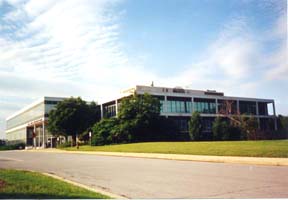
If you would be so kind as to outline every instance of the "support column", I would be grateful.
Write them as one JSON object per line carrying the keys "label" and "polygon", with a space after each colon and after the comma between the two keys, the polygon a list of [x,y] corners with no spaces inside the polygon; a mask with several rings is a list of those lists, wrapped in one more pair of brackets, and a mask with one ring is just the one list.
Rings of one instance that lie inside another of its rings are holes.
{"label": "support column", "polygon": [[218,101],[217,97],[215,101],[216,105],[216,113],[217,115],[219,111],[218,108]]}
{"label": "support column", "polygon": [[115,102],[116,116],[118,115],[118,100],[116,98]]}
{"label": "support column", "polygon": [[260,123],[259,112],[258,101],[254,102],[256,103],[256,117],[258,125],[259,130],[260,128]]}
{"label": "support column", "polygon": [[241,114],[240,111],[239,100],[236,101],[237,105],[237,114]]}
{"label": "support column", "polygon": [[272,104],[273,106],[273,115],[276,116],[275,104],[274,100]]}
{"label": "support column", "polygon": [[274,126],[275,130],[278,130],[277,121],[276,111],[275,107],[275,103],[273,100],[273,110],[274,122]]}
{"label": "support column", "polygon": [[42,147],[45,148],[45,117],[44,117],[42,126],[43,128],[42,132],[43,130],[43,138],[42,143]]}
{"label": "support column", "polygon": [[34,135],[33,140],[33,146],[35,149],[37,145],[36,142],[36,126],[34,123],[33,132],[33,137]]}
{"label": "support column", "polygon": [[259,114],[258,101],[256,101],[256,114],[258,117]]}
{"label": "support column", "polygon": [[40,134],[41,136],[41,131],[39,129],[38,140],[38,147],[40,148],[41,147],[40,142],[41,144],[41,139]]}
{"label": "support column", "polygon": [[195,109],[194,108],[194,97],[192,97],[191,100],[192,103],[191,108],[192,113],[193,113]]}
{"label": "support column", "polygon": [[[164,99],[163,109],[163,113],[164,113],[168,113],[167,112],[168,109],[167,108],[168,103],[167,105],[167,97],[165,94]],[[167,119],[168,117],[168,115],[166,114],[167,115],[165,115]]]}
{"label": "support column", "polygon": [[51,134],[50,139],[51,148],[53,148],[53,138]]}
{"label": "support column", "polygon": [[102,119],[104,115],[103,114],[103,104],[100,105],[101,118]]}

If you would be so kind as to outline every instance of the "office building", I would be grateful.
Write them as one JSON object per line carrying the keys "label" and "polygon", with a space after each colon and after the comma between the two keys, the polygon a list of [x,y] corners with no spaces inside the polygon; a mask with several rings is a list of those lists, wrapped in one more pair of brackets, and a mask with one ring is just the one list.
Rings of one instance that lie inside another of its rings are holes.
{"label": "office building", "polygon": [[229,114],[234,115],[238,114],[253,115],[258,121],[259,127],[263,130],[272,129],[276,130],[277,128],[275,106],[274,100],[268,99],[237,97],[225,96],[223,92],[217,92],[213,90],[208,90],[204,91],[179,88],[156,87],[152,86],[137,86],[122,92],[122,96],[114,100],[101,104],[102,117],[112,117],[117,115],[118,109],[121,104],[121,99],[127,96],[136,94],[137,95],[142,95],[146,93],[158,98],[161,103],[161,115],[173,119],[181,131],[188,132],[188,120],[190,119],[192,111],[197,111],[201,114],[202,122],[203,132],[211,132],[212,124],[214,120],[217,116],[221,116],[221,111],[227,102],[229,102],[231,106],[231,110]]}
{"label": "office building", "polygon": [[10,116],[6,119],[6,137],[8,144],[19,143],[24,143],[28,146],[43,147],[50,144],[53,139],[52,135],[48,132],[46,127],[48,118],[49,111],[53,109],[57,103],[64,100],[64,98],[54,97],[44,97],[27,106]]}
{"label": "office building", "polygon": [[[217,92],[213,90],[208,90],[204,91],[179,88],[157,87],[151,86],[140,86],[138,85],[127,90],[123,91],[119,97],[107,102],[101,103],[101,118],[106,117],[116,117],[121,104],[121,100],[126,97],[132,95],[142,95],[147,93],[159,99],[161,104],[160,115],[172,119],[178,127],[181,132],[188,132],[188,123],[194,111],[198,111],[201,115],[202,121],[203,132],[211,132],[213,122],[217,116],[222,116],[221,112],[228,101],[231,106],[228,115],[236,115],[241,114],[248,115],[252,115],[257,119],[260,130],[277,130],[275,103],[273,99],[268,99],[237,97],[225,96],[223,92]],[[22,109],[6,119],[6,138],[9,143],[17,143],[22,142],[29,146],[43,147],[50,144],[53,139],[52,135],[48,132],[46,127],[48,118],[49,111],[59,102],[66,98],[50,97],[45,97]]]}

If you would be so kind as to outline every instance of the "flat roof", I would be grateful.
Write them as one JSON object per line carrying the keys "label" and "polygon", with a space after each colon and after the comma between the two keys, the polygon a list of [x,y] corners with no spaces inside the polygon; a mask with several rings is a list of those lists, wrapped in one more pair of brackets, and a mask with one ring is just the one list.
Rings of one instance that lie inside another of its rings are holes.
{"label": "flat roof", "polygon": [[[137,86],[124,91],[123,93],[127,92],[132,92],[133,88],[137,93],[137,90],[142,91],[140,90],[145,91],[145,89],[149,89],[151,91],[147,91],[155,94],[156,93],[167,94],[167,96],[171,95],[180,96],[186,96],[184,97],[194,96],[197,98],[205,98],[205,97],[209,98],[213,98],[218,99],[216,98],[223,99],[239,100],[248,101],[261,101],[274,102],[274,100],[272,99],[267,99],[248,97],[241,97],[229,96],[225,96],[223,92],[219,92],[215,90],[195,90],[187,88],[175,87],[174,88],[168,87],[159,87],[151,86],[135,85]],[[184,90],[185,92],[183,93],[173,92],[173,90]],[[169,89],[166,92],[165,89]]]}
{"label": "flat roof", "polygon": [[[174,87],[175,88],[169,87],[147,86],[141,85],[137,85],[121,91],[114,99],[106,101],[101,102],[101,104],[105,104],[112,101],[118,100],[126,96],[132,95],[134,92],[138,92],[138,94],[144,94],[145,92],[149,93],[153,95],[181,97],[186,97],[190,98],[193,97],[198,98],[202,98],[230,100],[249,101],[256,101],[263,102],[272,103],[275,101],[272,99],[265,99],[259,98],[245,97],[225,96],[223,92],[221,92],[214,90],[196,90],[188,88]],[[184,92],[179,92],[179,90],[184,90]],[[178,89],[178,92],[174,92],[177,91]]]}
{"label": "flat roof", "polygon": [[68,97],[46,97],[44,96],[37,100],[32,103],[31,103],[14,113],[6,118],[6,121],[11,119],[16,116],[24,112],[41,103],[45,101],[45,100],[56,101],[61,101],[67,98]]}

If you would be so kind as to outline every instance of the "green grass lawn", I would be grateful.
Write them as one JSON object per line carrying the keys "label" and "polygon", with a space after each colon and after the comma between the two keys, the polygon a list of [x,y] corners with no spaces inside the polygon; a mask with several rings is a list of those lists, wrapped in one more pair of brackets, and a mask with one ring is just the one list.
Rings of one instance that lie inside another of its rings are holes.
{"label": "green grass lawn", "polygon": [[[80,146],[79,151],[96,151],[119,152],[128,152],[151,153],[183,154],[198,155],[204,155],[227,156],[238,156],[261,157],[281,157],[288,158],[288,140],[268,140],[266,141],[243,141],[205,142],[159,142],[137,143],[116,145],[98,146]],[[61,149],[72,151],[77,151],[76,147],[67,147]]]}
{"label": "green grass lawn", "polygon": [[11,198],[15,199],[16,198],[22,199],[33,198],[41,198],[58,199],[85,198],[94,198],[92,199],[101,198],[109,198],[109,197],[87,190],[47,176],[34,172],[23,171],[13,170],[8,170],[0,169],[0,198],[4,199]]}

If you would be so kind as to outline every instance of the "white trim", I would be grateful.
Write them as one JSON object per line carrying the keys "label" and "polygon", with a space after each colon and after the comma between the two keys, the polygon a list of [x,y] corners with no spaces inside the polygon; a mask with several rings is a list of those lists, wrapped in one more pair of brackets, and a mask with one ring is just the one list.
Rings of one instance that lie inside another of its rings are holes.
{"label": "white trim", "polygon": [[6,120],[7,121],[17,116],[34,107],[39,104],[40,104],[46,100],[57,101],[61,101],[67,98],[63,97],[41,97],[41,98],[26,106],[21,109],[13,114],[7,117]]}
{"label": "white trim", "polygon": [[17,116],[18,115],[19,115],[30,109],[39,104],[43,102],[44,102],[44,97],[41,98],[26,106],[21,109],[13,114],[6,118],[6,122],[7,121]]}
{"label": "white trim", "polygon": [[27,127],[31,125],[36,122],[41,122],[46,119],[44,117],[40,117],[40,118],[33,120],[17,126],[6,130],[5,132],[6,134],[22,128]]}
{"label": "white trim", "polygon": [[16,127],[6,130],[5,133],[8,134],[11,132],[13,132],[20,129],[26,128],[28,124],[23,124],[21,125],[20,125]]}

